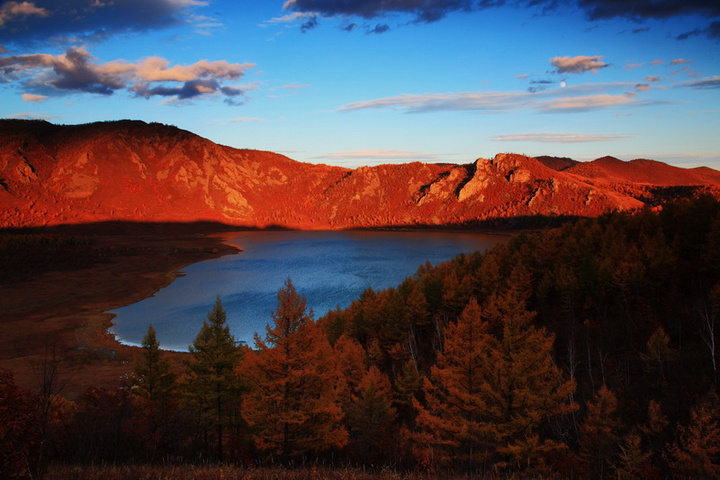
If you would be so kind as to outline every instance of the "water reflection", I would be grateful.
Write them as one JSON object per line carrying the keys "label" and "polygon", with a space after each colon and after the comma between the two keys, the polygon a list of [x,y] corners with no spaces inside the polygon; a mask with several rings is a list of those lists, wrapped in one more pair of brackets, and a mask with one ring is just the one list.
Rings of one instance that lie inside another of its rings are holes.
{"label": "water reflection", "polygon": [[378,290],[398,285],[427,261],[436,264],[462,253],[487,249],[506,237],[484,234],[433,232],[247,232],[226,234],[225,241],[242,249],[242,253],[187,266],[183,271],[184,275],[154,296],[132,305],[115,310],[114,326],[111,330],[122,342],[139,345],[150,323],[154,326],[162,348],[184,351],[192,343],[215,299],[219,295],[228,314],[228,323],[236,339],[252,344],[253,333],[259,332],[264,336],[264,327],[271,319],[271,312],[276,308],[276,293],[289,276],[300,294],[305,295],[317,318],[337,307],[346,307],[368,287]]}

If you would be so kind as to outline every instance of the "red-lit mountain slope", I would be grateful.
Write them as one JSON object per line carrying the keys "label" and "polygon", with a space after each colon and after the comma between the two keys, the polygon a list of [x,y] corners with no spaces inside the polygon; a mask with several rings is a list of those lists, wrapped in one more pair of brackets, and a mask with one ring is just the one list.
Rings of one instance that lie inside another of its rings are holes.
{"label": "red-lit mountain slope", "polygon": [[541,156],[541,161],[520,155],[502,154],[466,165],[413,163],[352,169],[302,163],[274,153],[221,146],[186,131],[164,125],[126,121],[62,127],[39,121],[0,120],[0,227],[34,226],[113,220],[165,222],[215,221],[236,225],[265,227],[271,225],[310,229],[388,226],[462,224],[497,218],[540,215],[596,216],[610,209],[633,209],[652,199],[656,188],[678,185],[699,185],[704,190],[720,187],[720,172],[708,168],[688,170],[646,160],[623,162],[608,157],[587,163]]}

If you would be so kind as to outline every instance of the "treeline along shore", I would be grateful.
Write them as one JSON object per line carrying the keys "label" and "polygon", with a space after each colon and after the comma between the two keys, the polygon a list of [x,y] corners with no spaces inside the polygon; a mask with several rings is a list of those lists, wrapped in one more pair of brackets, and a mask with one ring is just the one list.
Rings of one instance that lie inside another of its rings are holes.
{"label": "treeline along shore", "polygon": [[383,472],[387,476],[522,478],[720,478],[720,416],[718,358],[720,311],[720,202],[707,195],[633,213],[611,213],[538,233],[520,234],[486,252],[461,255],[436,267],[425,265],[395,288],[366,292],[349,306],[314,320],[290,279],[280,288],[270,324],[251,347],[238,345],[227,325],[222,299],[218,297],[183,362],[160,350],[152,327],[129,365],[133,372],[113,386],[91,387],[72,400],[58,392],[51,361],[46,362],[41,390],[33,392],[16,384],[10,371],[4,369],[0,383],[0,476],[11,478],[79,478],[105,464],[108,473],[139,464],[136,471],[166,472],[170,465],[218,465],[215,478],[247,478],[281,471],[276,478],[322,478],[334,472]]}

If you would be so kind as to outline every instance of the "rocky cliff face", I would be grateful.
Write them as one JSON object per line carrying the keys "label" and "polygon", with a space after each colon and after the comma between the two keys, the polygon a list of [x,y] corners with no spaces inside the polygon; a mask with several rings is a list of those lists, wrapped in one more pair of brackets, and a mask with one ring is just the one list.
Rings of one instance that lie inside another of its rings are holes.
{"label": "rocky cliff face", "polygon": [[351,169],[300,163],[275,153],[224,147],[174,127],[130,121],[59,127],[45,122],[0,120],[0,227],[18,227],[118,220],[164,222],[216,221],[234,225],[261,227],[275,225],[293,228],[318,229],[388,226],[463,224],[492,219],[519,216],[598,215],[610,209],[634,209],[657,200],[657,189],[683,185],[698,190],[718,191],[720,172],[706,168],[689,170],[647,160],[624,162],[609,157],[586,163],[549,157],[531,158],[506,153],[465,165],[411,163]]}

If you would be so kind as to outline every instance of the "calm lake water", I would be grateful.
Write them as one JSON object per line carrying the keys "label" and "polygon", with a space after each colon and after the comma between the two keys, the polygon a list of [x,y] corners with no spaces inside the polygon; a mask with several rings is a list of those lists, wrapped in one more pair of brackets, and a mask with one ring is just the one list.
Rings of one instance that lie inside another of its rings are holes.
{"label": "calm lake water", "polygon": [[228,315],[228,323],[235,338],[253,346],[253,333],[258,332],[264,337],[265,325],[271,322],[271,312],[277,307],[276,294],[289,276],[298,292],[306,297],[308,308],[312,308],[316,319],[338,306],[345,308],[368,287],[379,290],[399,285],[405,278],[414,274],[420,265],[429,260],[434,266],[459,254],[486,249],[508,238],[500,235],[438,232],[323,232],[291,231],[287,232],[244,232],[224,235],[226,242],[242,249],[241,253],[190,265],[182,270],[184,275],[151,297],[135,304],[112,311],[116,316],[111,332],[123,343],[139,345],[150,324],[154,326],[163,349],[186,350],[199,331],[203,321],[219,296]]}

